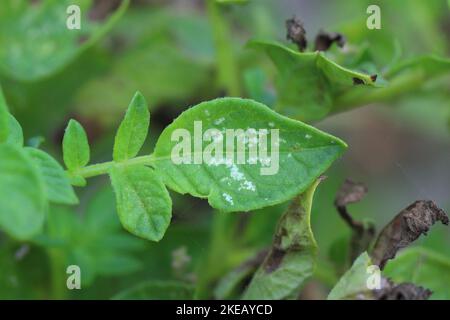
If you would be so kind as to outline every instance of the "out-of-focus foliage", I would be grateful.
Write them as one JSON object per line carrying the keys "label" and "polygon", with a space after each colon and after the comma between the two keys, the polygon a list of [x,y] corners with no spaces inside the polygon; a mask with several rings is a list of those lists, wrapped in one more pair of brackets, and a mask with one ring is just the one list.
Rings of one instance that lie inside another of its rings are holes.
{"label": "out-of-focus foliage", "polygon": [[112,276],[135,272],[141,268],[142,264],[133,253],[137,251],[141,252],[145,244],[134,237],[123,232],[114,208],[114,198],[110,189],[105,189],[96,193],[87,205],[84,215],[80,217],[73,211],[67,208],[59,207],[52,207],[49,213],[47,225],[43,234],[34,239],[35,243],[46,248],[54,264],[51,271],[54,275],[58,292],[65,291],[65,282],[58,281],[65,278],[65,271],[68,265],[78,265],[83,273],[83,283],[88,287],[97,276]]}
{"label": "out-of-focus foliage", "polygon": [[[67,64],[74,60],[79,54],[91,46],[110,29],[125,11],[129,0],[124,0],[118,9],[109,17],[102,17],[103,21],[95,21],[91,12],[95,9],[92,0],[62,1],[55,1],[49,0],[41,1],[35,5],[26,0],[5,0],[0,3],[0,73],[15,79],[29,81],[48,76],[60,70]],[[83,24],[82,28],[73,30],[66,27],[67,16],[61,13],[74,13],[68,10],[70,5],[76,5],[81,9]]]}

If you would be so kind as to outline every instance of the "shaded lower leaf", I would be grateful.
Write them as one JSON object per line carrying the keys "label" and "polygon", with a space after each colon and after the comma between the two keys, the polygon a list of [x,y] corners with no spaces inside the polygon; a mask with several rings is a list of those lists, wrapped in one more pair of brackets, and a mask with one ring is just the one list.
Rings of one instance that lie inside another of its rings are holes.
{"label": "shaded lower leaf", "polygon": [[182,282],[153,280],[139,284],[129,289],[119,293],[112,298],[114,300],[181,300],[189,300],[193,299],[194,293],[194,288],[193,286]]}
{"label": "shaded lower leaf", "polygon": [[37,166],[43,179],[47,197],[49,201],[62,204],[77,204],[78,200],[74,191],[70,183],[70,181],[66,173],[62,167],[57,161],[44,151],[34,148],[26,147],[25,150]]}
{"label": "shaded lower leaf", "polygon": [[321,180],[319,179],[309,187],[305,193],[295,198],[286,212],[281,218],[277,227],[272,246],[268,254],[247,288],[242,299],[285,299],[297,293],[307,279],[313,274],[317,252],[317,245],[313,235],[310,223],[310,216],[313,197],[315,190]]}
{"label": "shaded lower leaf", "polygon": [[[133,255],[144,248],[144,241],[128,234],[122,229],[114,207],[114,195],[110,187],[96,192],[88,203],[82,216],[66,207],[52,206],[48,215],[46,227],[43,234],[35,238],[34,242],[46,248],[50,254],[59,257],[60,264],[69,265],[76,265],[80,266],[82,277],[82,288],[88,288],[98,276],[113,276],[130,274],[142,268],[141,261]],[[64,277],[66,268],[51,271]],[[55,285],[65,290],[65,281]]]}
{"label": "shaded lower leaf", "polygon": [[217,299],[228,299],[239,293],[239,291],[247,279],[250,279],[257,270],[259,266],[263,261],[268,252],[267,250],[262,250],[254,256],[247,260],[222,278],[217,285],[214,291],[214,297]]}
{"label": "shaded lower leaf", "polygon": [[0,149],[0,225],[2,230],[14,237],[20,239],[28,239],[38,233],[42,228],[47,207],[45,196],[44,184],[40,175],[32,161],[23,150],[15,146],[8,144],[1,144]]}
{"label": "shaded lower leaf", "polygon": [[136,235],[152,241],[158,241],[163,237],[166,230],[170,223],[172,206],[170,197],[166,188],[152,169],[142,166],[117,166],[112,168],[110,175],[113,187],[116,194],[117,205],[117,209],[120,220],[125,229]]}
{"label": "shaded lower leaf", "polygon": [[406,249],[402,252],[392,261],[387,265],[383,273],[397,282],[411,282],[426,287],[432,291],[431,299],[450,299],[450,259],[446,256],[440,254],[429,249],[418,247]]}

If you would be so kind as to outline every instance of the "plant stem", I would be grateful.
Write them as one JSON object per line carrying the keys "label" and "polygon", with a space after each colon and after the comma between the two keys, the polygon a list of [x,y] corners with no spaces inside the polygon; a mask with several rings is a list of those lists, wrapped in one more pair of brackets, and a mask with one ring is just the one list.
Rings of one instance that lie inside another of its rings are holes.
{"label": "plant stem", "polygon": [[218,73],[218,79],[219,85],[224,87],[227,95],[234,96],[240,96],[239,74],[232,47],[233,43],[231,34],[228,23],[224,18],[221,11],[220,4],[216,3],[215,0],[206,0],[207,9],[207,13],[212,27],[213,37],[216,54]]}
{"label": "plant stem", "polygon": [[117,165],[149,165],[153,164],[153,155],[147,155],[145,156],[141,156],[124,161],[119,162],[113,161],[90,165],[79,169],[71,173],[78,176],[82,176],[84,178],[88,178],[100,175],[107,174],[112,166]]}
{"label": "plant stem", "polygon": [[416,72],[412,72],[400,77],[390,84],[389,86],[381,88],[375,88],[368,90],[365,88],[361,88],[361,90],[352,90],[338,98],[336,101],[336,106],[333,111],[334,113],[352,109],[359,106],[381,101],[385,101],[398,96],[406,92],[412,91],[412,89],[420,87],[422,85],[425,77],[422,71],[418,71]]}
{"label": "plant stem", "polygon": [[50,262],[51,272],[51,279],[52,297],[50,298],[57,300],[61,300],[65,298],[65,283],[66,285],[64,274],[65,276],[64,269],[64,264],[62,254],[58,249],[48,249],[48,254]]}

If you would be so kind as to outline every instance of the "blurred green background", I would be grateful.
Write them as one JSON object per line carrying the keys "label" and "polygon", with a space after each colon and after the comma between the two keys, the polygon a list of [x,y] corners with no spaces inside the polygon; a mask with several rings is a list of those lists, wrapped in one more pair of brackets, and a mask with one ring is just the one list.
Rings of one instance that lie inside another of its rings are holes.
{"label": "blurred green background", "polygon": [[[42,148],[61,160],[61,142],[63,131],[69,118],[76,118],[86,128],[91,145],[93,162],[109,161],[115,131],[135,91],[140,90],[148,101],[151,114],[150,142],[144,148],[148,154],[160,132],[182,111],[198,102],[226,95],[235,95],[254,98],[270,105],[276,98],[274,66],[264,54],[244,47],[250,38],[264,38],[285,43],[285,20],[295,15],[303,21],[310,43],[319,30],[342,32],[346,37],[349,48],[369,48],[372,59],[372,67],[381,73],[393,63],[424,54],[450,57],[450,14],[448,1],[344,1],[250,0],[244,4],[220,4],[220,13],[227,25],[213,28],[214,16],[202,0],[132,0],[127,9],[117,1],[80,1],[83,14],[82,28],[78,33],[65,30],[65,1],[3,1],[0,5],[0,82],[10,109],[22,125],[26,138],[43,137]],[[0,299],[26,298],[109,299],[136,285],[167,280],[198,285],[202,297],[214,297],[214,287],[218,280],[243,261],[271,243],[277,219],[286,205],[240,214],[223,214],[213,211],[205,201],[173,193],[173,222],[163,240],[155,244],[129,235],[121,228],[116,214],[114,197],[106,177],[91,179],[87,188],[77,190],[82,205],[74,207],[51,206],[45,233],[28,242],[19,242],[0,232]],[[305,289],[304,298],[324,298],[345,268],[346,250],[350,232],[333,207],[335,194],[343,180],[348,177],[365,183],[369,189],[368,197],[349,209],[356,219],[372,219],[379,229],[404,207],[418,199],[433,199],[445,212],[450,212],[450,78],[448,74],[425,82],[419,89],[351,111],[334,115],[313,125],[346,141],[350,147],[345,155],[326,174],[329,178],[318,187],[313,207],[312,226],[321,251],[315,277]],[[436,225],[428,236],[420,238],[414,245],[427,248],[450,260],[450,234],[444,226]],[[82,271],[82,290],[65,289],[66,265],[78,264]],[[367,4],[377,4],[381,7],[382,30],[367,30]],[[149,294],[148,298],[172,298],[161,290]],[[442,277],[450,277],[449,266],[444,264]],[[218,44],[216,30],[228,41]],[[229,63],[229,68],[223,71],[218,59]],[[216,54],[218,50],[227,54],[221,58]],[[183,292],[176,291],[175,297],[183,297]]]}

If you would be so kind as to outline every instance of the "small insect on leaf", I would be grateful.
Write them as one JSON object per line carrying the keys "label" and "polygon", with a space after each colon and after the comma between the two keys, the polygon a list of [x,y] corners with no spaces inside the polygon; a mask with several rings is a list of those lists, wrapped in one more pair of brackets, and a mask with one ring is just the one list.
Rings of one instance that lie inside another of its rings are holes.
{"label": "small insect on leaf", "polygon": [[145,99],[141,93],[137,92],[133,98],[129,106],[125,116],[116,134],[113,153],[113,159],[116,161],[122,161],[136,156],[144,143],[148,132],[150,121],[150,116]]}
{"label": "small insect on leaf", "polygon": [[76,121],[77,120],[70,120],[65,132],[63,139],[63,156],[64,162],[69,171],[75,170],[83,167],[88,164],[90,157],[90,150],[86,133],[81,124]]}

